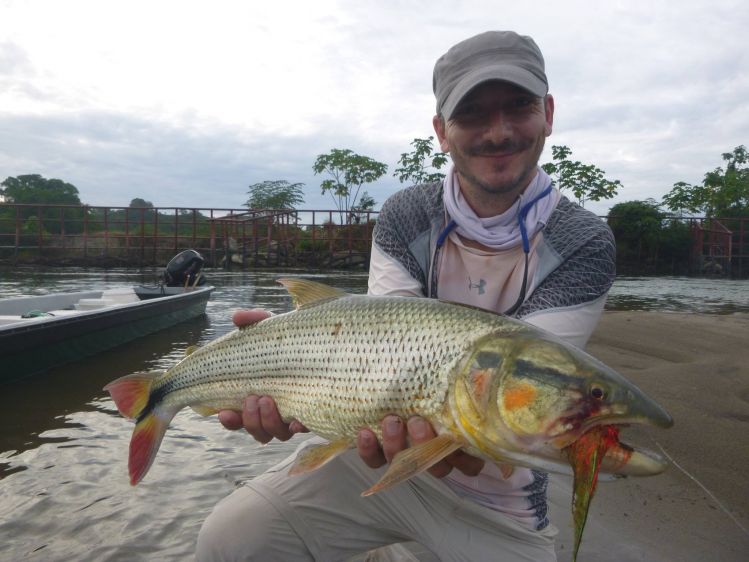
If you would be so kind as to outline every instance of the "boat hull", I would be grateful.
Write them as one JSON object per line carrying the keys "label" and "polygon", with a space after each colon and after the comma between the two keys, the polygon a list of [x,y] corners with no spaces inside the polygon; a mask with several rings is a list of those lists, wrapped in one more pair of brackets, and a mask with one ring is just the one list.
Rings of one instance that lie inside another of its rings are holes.
{"label": "boat hull", "polygon": [[33,375],[39,374],[51,368],[87,357],[170,327],[181,322],[204,314],[213,287],[200,287],[188,291],[167,288],[172,294],[162,294],[159,289],[136,288],[136,294],[140,289],[142,299],[131,303],[91,310],[65,316],[45,317],[29,323],[0,326],[0,383],[10,382]]}

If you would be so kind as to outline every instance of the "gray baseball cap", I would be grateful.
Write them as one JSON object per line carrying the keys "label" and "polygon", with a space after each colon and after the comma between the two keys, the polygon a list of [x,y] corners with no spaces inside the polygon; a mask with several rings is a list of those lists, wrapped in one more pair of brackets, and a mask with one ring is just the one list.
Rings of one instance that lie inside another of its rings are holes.
{"label": "gray baseball cap", "polygon": [[548,92],[548,85],[542,53],[532,38],[509,31],[488,31],[465,40],[455,45],[436,61],[433,76],[433,89],[437,102],[437,113],[449,121],[458,103],[474,88],[487,81],[498,80],[514,84],[539,97],[545,96]]}

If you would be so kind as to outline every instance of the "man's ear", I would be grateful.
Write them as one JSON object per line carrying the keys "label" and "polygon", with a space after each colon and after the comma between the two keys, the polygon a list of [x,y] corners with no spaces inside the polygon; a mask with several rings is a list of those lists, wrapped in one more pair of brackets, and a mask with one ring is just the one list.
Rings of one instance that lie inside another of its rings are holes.
{"label": "man's ear", "polygon": [[433,118],[433,126],[442,152],[449,152],[449,145],[447,141],[446,134],[446,126],[445,121],[440,115],[435,115]]}
{"label": "man's ear", "polygon": [[552,95],[548,94],[545,99],[544,107],[545,111],[545,134],[547,137],[551,135],[553,127],[554,105],[554,100]]}

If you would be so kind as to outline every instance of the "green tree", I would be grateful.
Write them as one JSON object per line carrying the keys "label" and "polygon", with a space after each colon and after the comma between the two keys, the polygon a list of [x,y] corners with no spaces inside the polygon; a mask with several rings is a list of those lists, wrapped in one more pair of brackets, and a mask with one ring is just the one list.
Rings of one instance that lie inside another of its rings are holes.
{"label": "green tree", "polygon": [[153,203],[149,201],[145,200],[141,198],[133,198],[128,206],[131,208],[146,208],[153,209],[154,207]]}
{"label": "green tree", "polygon": [[359,224],[366,215],[367,212],[373,210],[376,203],[375,199],[369,195],[368,191],[364,191],[361,196],[358,204],[353,206],[349,215],[349,222]]}
{"label": "green tree", "polygon": [[291,184],[285,180],[277,180],[273,181],[268,180],[250,185],[248,193],[249,199],[244,205],[251,209],[294,209],[304,202],[303,190],[304,184],[300,183]]}
{"label": "green tree", "polygon": [[395,169],[394,176],[398,178],[401,183],[409,181],[415,184],[430,183],[440,181],[446,176],[438,170],[448,162],[447,154],[443,152],[434,152],[433,142],[434,136],[430,136],[426,139],[415,138],[410,144],[415,148],[412,152],[402,153],[398,164],[401,166]]}
{"label": "green tree", "polygon": [[332,177],[321,182],[322,194],[330,193],[338,210],[346,213],[356,206],[362,185],[376,181],[387,172],[387,165],[368,157],[357,154],[348,149],[333,149],[327,154],[319,155],[314,163],[313,168],[315,175],[325,173]]}
{"label": "green tree", "polygon": [[663,197],[663,204],[669,209],[675,212],[703,213],[709,217],[740,217],[749,215],[749,153],[744,145],[740,145],[731,152],[722,154],[722,159],[726,162],[725,168],[719,167],[710,172],[706,173],[701,184],[693,185],[683,182],[677,182],[669,193]]}
{"label": "green tree", "polygon": [[651,199],[644,201],[630,201],[616,204],[609,210],[608,223],[614,234],[617,244],[617,253],[625,258],[641,260],[644,249],[647,252],[654,247],[664,216],[657,203]]}
{"label": "green tree", "polygon": [[130,203],[126,212],[129,226],[130,224],[143,222],[144,223],[150,223],[154,220],[155,212],[153,203],[141,198],[133,198]]}
{"label": "green tree", "polygon": [[6,178],[1,184],[0,193],[9,203],[28,204],[56,204],[81,205],[78,189],[74,186],[59,179],[47,179],[37,174],[32,174]]}
{"label": "green tree", "polygon": [[[38,174],[31,174],[6,178],[1,184],[0,193],[7,203],[47,205],[82,205],[79,197],[78,190],[75,186],[59,179],[48,179]],[[35,221],[41,221],[43,231],[57,234],[61,232],[61,227],[64,226],[65,232],[71,234],[82,232],[83,228],[83,209],[62,209],[50,208],[42,209],[40,214],[35,207],[21,208],[20,215],[25,220],[35,216]]]}
{"label": "green tree", "polygon": [[695,186],[682,181],[674,184],[670,192],[662,197],[662,204],[671,211],[677,213],[681,216],[685,214],[695,214],[700,212],[702,205],[701,201],[705,197],[702,193],[702,186]]}
{"label": "green tree", "polygon": [[608,180],[605,176],[605,171],[592,164],[584,164],[579,161],[573,161],[569,159],[572,153],[571,149],[566,146],[552,146],[552,156],[553,162],[542,164],[542,169],[548,173],[554,180],[557,187],[561,190],[569,189],[582,207],[587,200],[596,201],[613,198],[622,185],[619,180]]}
{"label": "green tree", "polygon": [[648,273],[687,274],[690,268],[690,253],[692,242],[692,233],[687,222],[678,218],[668,217],[654,199],[648,199],[644,201],[632,201],[616,204],[611,208],[608,219],[616,240],[617,250],[617,268],[621,271],[643,274]]}

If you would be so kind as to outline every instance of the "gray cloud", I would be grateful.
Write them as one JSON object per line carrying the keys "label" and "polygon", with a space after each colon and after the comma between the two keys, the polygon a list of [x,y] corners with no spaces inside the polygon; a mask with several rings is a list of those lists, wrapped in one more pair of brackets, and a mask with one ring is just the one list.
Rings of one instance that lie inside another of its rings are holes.
{"label": "gray cloud", "polygon": [[[659,200],[676,181],[699,182],[705,172],[721,164],[720,154],[748,142],[749,114],[744,108],[749,92],[749,61],[744,42],[749,4],[735,0],[705,3],[687,0],[676,4],[641,1],[610,3],[575,1],[553,4],[497,6],[495,1],[480,1],[462,5],[440,0],[407,3],[343,3],[325,13],[323,8],[302,28],[301,37],[289,37],[261,18],[248,23],[247,33],[268,36],[267,52],[248,52],[239,68],[228,64],[225,77],[214,69],[196,67],[192,86],[211,79],[211,94],[176,108],[155,100],[153,108],[125,108],[94,99],[95,90],[59,84],[41,71],[19,36],[0,42],[0,90],[39,110],[0,109],[0,176],[38,173],[67,180],[78,187],[86,203],[127,204],[132,197],[142,197],[161,205],[240,206],[250,183],[274,178],[306,183],[308,207],[329,207],[332,203],[318,193],[320,180],[310,169],[316,156],[333,148],[348,148],[388,163],[390,174],[368,189],[380,203],[401,185],[390,175],[400,153],[408,150],[411,139],[432,134],[430,121],[434,110],[430,79],[434,60],[455,42],[489,28],[511,28],[533,35],[545,53],[552,92],[557,100],[556,129],[546,145],[567,144],[577,159],[596,164],[625,185],[615,202],[652,197]],[[230,88],[240,88],[253,112],[229,124],[210,113]],[[275,88],[299,127],[285,131],[289,119],[274,119],[263,105],[254,106],[253,88]],[[281,85],[263,82],[277,50],[287,75],[306,79]],[[128,77],[146,90],[169,80],[168,66],[155,84],[146,82],[147,73]],[[224,58],[206,42],[206,59],[221,67]],[[239,72],[257,76],[257,84],[236,81]],[[611,202],[588,205],[597,212],[605,213]],[[323,64],[310,73],[296,64]],[[171,45],[169,55],[178,57],[180,45]]]}
{"label": "gray cloud", "polygon": [[[356,138],[337,135],[321,135],[280,138],[259,133],[249,138],[242,130],[218,127],[183,129],[118,113],[87,112],[73,115],[60,115],[52,117],[3,116],[0,132],[0,174],[4,177],[32,173],[63,179],[78,187],[82,202],[99,205],[127,205],[132,198],[141,197],[162,206],[240,207],[246,199],[247,186],[258,181],[278,179],[306,183],[306,207],[328,208],[332,204],[319,193],[320,176],[315,176],[311,168],[316,157],[334,147],[355,149],[360,143]],[[368,189],[380,202],[397,188],[395,180],[385,179]],[[367,145],[362,145],[360,152],[366,154]]]}

